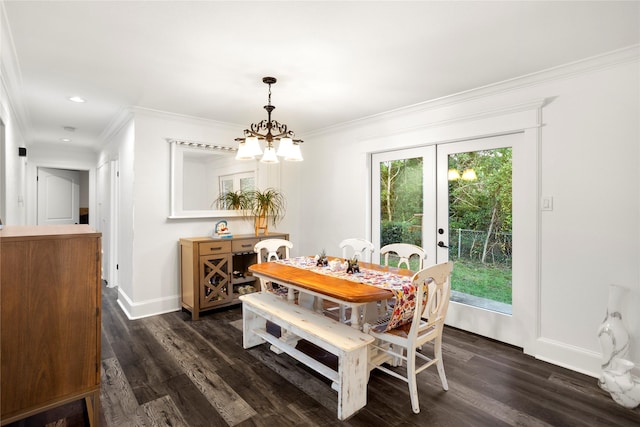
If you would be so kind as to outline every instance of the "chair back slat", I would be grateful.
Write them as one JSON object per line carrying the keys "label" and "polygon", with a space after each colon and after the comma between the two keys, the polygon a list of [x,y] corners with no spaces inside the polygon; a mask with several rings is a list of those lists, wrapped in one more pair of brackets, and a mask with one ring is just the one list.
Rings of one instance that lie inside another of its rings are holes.
{"label": "chair back slat", "polygon": [[399,258],[397,267],[402,268],[411,269],[410,262],[410,258],[414,256],[418,257],[418,264],[417,271],[422,270],[426,259],[426,253],[423,248],[416,245],[404,243],[394,243],[383,246],[380,251],[380,254],[384,256],[384,265],[389,266],[389,256],[392,254],[396,254]]}
{"label": "chair back slat", "polygon": [[348,238],[350,239],[345,239],[339,243],[339,246],[342,250],[342,257],[346,259],[351,257],[349,252],[353,253],[353,256],[357,257],[360,260],[366,262],[371,262],[371,255],[374,250],[374,245],[369,241],[365,239],[353,238]]}
{"label": "chair back slat", "polygon": [[[427,295],[426,306],[422,308],[423,299],[417,298],[416,308],[412,322],[412,334],[414,328],[419,328],[423,330],[428,329],[434,326],[440,328],[444,326],[444,321],[448,307],[450,298],[450,279],[453,266],[453,262],[449,261],[426,268],[416,273],[413,277],[412,282],[426,289]],[[421,318],[427,322],[420,322]]]}
{"label": "chair back slat", "polygon": [[283,259],[289,258],[290,254],[290,249],[294,246],[290,241],[283,239],[266,239],[260,241],[254,246],[254,250],[257,254],[257,263],[260,264],[263,260],[262,254],[263,248],[267,253],[265,260],[267,262],[276,260],[281,259],[278,253],[278,249],[284,248],[284,254]]}

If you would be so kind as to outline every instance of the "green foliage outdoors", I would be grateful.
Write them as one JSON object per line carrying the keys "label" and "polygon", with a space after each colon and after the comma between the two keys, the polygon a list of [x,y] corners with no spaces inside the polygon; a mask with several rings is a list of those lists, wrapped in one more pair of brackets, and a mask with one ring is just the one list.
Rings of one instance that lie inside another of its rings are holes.
{"label": "green foliage outdoors", "polygon": [[[452,280],[453,289],[469,294],[511,304],[511,273],[512,193],[512,149],[506,148],[453,154],[449,155],[449,169],[457,169],[461,175],[465,169],[474,169],[478,178],[474,180],[461,179],[449,181],[449,226],[450,258],[455,264]],[[380,165],[381,233],[381,245],[399,242],[409,243],[423,246],[421,239],[421,227],[423,208],[423,169],[422,158],[383,161]]]}
{"label": "green foliage outdoors", "polygon": [[500,266],[493,266],[479,265],[479,262],[461,259],[454,261],[454,268],[452,274],[452,290],[509,304],[512,304],[512,288],[511,269]]}
{"label": "green foliage outdoors", "polygon": [[[489,266],[483,265],[476,261],[471,261],[463,259],[454,260],[454,267],[452,275],[452,290],[508,304],[512,304],[512,292],[511,269],[501,265]],[[410,268],[413,272],[418,270],[418,259],[413,257],[410,261]],[[389,266],[393,267],[397,267],[398,263],[398,258],[389,257]],[[380,264],[384,264],[384,257],[380,256]]]}
{"label": "green foliage outdoors", "polygon": [[411,222],[382,221],[381,226],[381,247],[388,244],[400,242],[413,244],[418,246],[422,246],[421,227],[417,226]]}
{"label": "green foliage outdoors", "polygon": [[[409,269],[415,272],[419,270],[419,259],[417,255],[413,256],[409,259],[409,265],[410,263]],[[399,258],[398,256],[394,256],[394,254],[390,254],[389,259],[388,266],[393,267],[398,267]],[[384,256],[380,256],[380,264],[385,266],[384,260]],[[404,263],[403,266],[404,269]]]}

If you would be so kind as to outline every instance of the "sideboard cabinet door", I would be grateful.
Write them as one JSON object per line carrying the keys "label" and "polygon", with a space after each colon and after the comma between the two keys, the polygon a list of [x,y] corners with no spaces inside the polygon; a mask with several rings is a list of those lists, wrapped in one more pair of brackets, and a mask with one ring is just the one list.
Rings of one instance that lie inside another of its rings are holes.
{"label": "sideboard cabinet door", "polygon": [[86,226],[7,227],[0,232],[1,274],[0,300],[1,304],[1,407],[0,418],[3,424],[19,419],[72,400],[92,397],[97,413],[100,379],[101,236]]}

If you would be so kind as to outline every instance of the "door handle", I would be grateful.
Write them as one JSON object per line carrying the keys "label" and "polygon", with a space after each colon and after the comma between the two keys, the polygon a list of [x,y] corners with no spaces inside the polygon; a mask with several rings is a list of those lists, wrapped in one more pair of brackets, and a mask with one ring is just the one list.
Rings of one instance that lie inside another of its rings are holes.
{"label": "door handle", "polygon": [[448,248],[447,244],[446,246],[443,241],[439,241],[437,244],[438,247],[444,248]]}

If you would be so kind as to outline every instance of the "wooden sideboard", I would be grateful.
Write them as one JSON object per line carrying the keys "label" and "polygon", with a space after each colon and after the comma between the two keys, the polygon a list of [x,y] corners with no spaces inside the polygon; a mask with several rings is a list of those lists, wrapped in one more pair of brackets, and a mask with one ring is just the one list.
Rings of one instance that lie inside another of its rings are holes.
{"label": "wooden sideboard", "polygon": [[101,233],[95,231],[87,225],[65,225],[61,226],[5,226],[0,232],[0,305],[1,337],[0,347],[1,369],[0,384],[1,388],[0,421],[4,425],[75,400],[85,399],[91,424],[97,426],[100,389],[101,287]]}
{"label": "wooden sideboard", "polygon": [[276,238],[288,240],[289,235],[284,233],[271,232],[267,235],[256,236],[256,234],[236,235],[232,238],[217,239],[206,237],[180,238],[179,245],[181,272],[181,303],[183,308],[191,312],[193,320],[197,320],[200,313],[208,310],[240,303],[239,297],[247,286],[253,286],[256,291],[260,291],[260,282],[248,273],[248,267],[257,262],[254,246],[260,240]]}

